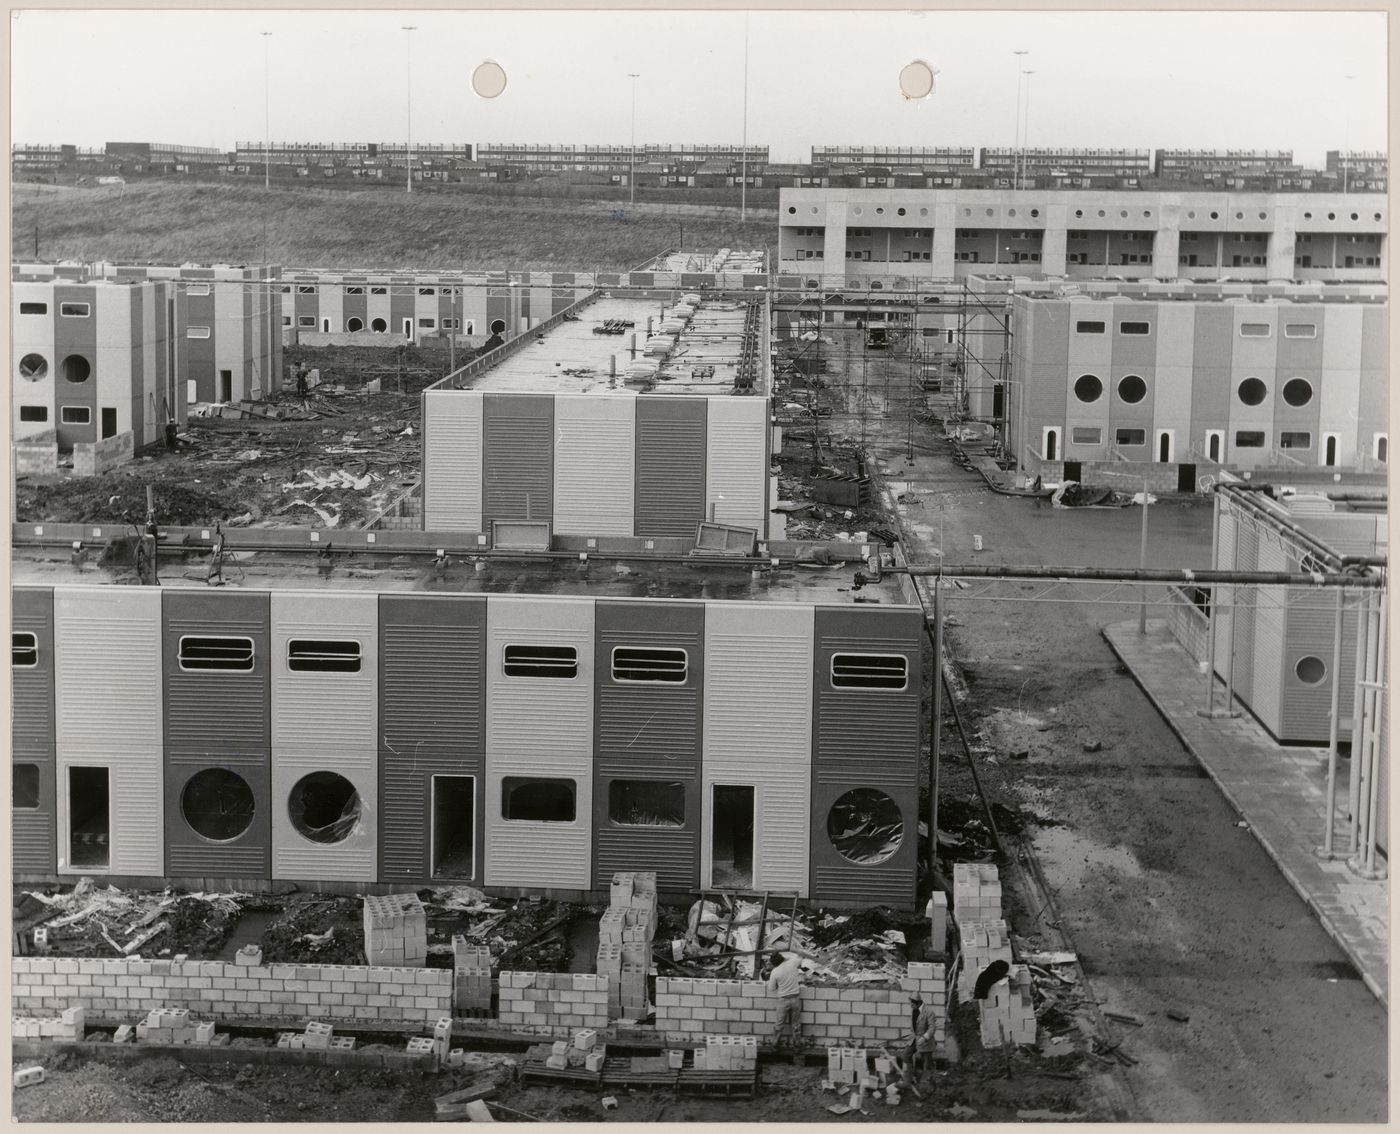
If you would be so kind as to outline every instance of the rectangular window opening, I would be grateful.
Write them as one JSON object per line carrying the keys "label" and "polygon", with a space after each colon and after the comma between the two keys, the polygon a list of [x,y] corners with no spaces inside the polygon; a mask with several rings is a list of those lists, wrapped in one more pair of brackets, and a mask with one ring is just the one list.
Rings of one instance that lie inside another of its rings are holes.
{"label": "rectangular window opening", "polygon": [[1280,433],[1279,449],[1312,449],[1312,436],[1310,432],[1302,431],[1285,431]]}
{"label": "rectangular window opening", "polygon": [[1270,325],[1266,323],[1242,323],[1240,326],[1240,333],[1241,337],[1269,337],[1270,333]]}
{"label": "rectangular window opening", "polygon": [[67,863],[72,869],[105,868],[109,867],[111,834],[109,769],[102,767],[70,767],[68,781],[69,854]]}
{"label": "rectangular window opening", "polygon": [[91,408],[83,406],[66,406],[61,408],[60,417],[61,424],[78,425],[85,425],[91,423]]}
{"label": "rectangular window opening", "polygon": [[1146,429],[1121,428],[1116,430],[1115,443],[1120,446],[1139,446],[1146,444]]}
{"label": "rectangular window opening", "polygon": [[688,663],[687,652],[682,649],[667,649],[636,647],[615,647],[612,653],[612,678],[616,681],[682,683],[686,680]]}
{"label": "rectangular window opening", "polygon": [[254,641],[247,637],[203,636],[183,636],[179,639],[178,656],[180,669],[187,671],[229,671],[250,672],[254,666]]}
{"label": "rectangular window opening", "polygon": [[502,782],[502,819],[509,821],[521,821],[571,823],[575,821],[576,809],[576,782],[571,778],[532,778],[506,776]]}
{"label": "rectangular window opening", "polygon": [[718,888],[747,890],[754,888],[754,824],[755,788],[750,785],[717,785],[713,787],[711,827],[711,884]]}
{"label": "rectangular window opening", "polygon": [[628,780],[611,780],[608,797],[608,818],[614,824],[622,826],[680,828],[685,825],[685,791],[683,783],[678,781]]}
{"label": "rectangular window opening", "polygon": [[40,770],[38,764],[26,763],[12,765],[12,807],[17,810],[38,810],[41,801]]}
{"label": "rectangular window opening", "polygon": [[12,666],[16,668],[31,667],[38,666],[38,654],[37,637],[33,632],[12,632]]}
{"label": "rectangular window opening", "polygon": [[1077,334],[1101,334],[1105,333],[1106,326],[1104,321],[1080,320],[1075,323],[1075,330]]}
{"label": "rectangular window opening", "polygon": [[313,285],[299,285],[297,288],[297,294],[312,295],[316,294],[316,287]]}
{"label": "rectangular window opening", "polygon": [[1295,323],[1293,324],[1285,324],[1284,333],[1286,338],[1305,338],[1310,339],[1316,337],[1316,325],[1311,323]]}
{"label": "rectangular window opening", "polygon": [[60,303],[60,315],[66,317],[88,317],[90,314],[90,304],[84,302],[80,303],[76,302]]}
{"label": "rectangular window opening", "polygon": [[210,339],[211,333],[209,326],[201,326],[191,325],[187,327],[187,339]]}
{"label": "rectangular window opening", "polygon": [[1075,427],[1072,431],[1071,442],[1077,445],[1096,445],[1101,443],[1102,431],[1097,428]]}
{"label": "rectangular window opening", "polygon": [[1234,444],[1236,448],[1263,448],[1265,444],[1265,433],[1261,431],[1237,431],[1235,435]]}
{"label": "rectangular window opening", "polygon": [[504,647],[503,664],[505,676],[514,677],[572,679],[577,677],[578,669],[577,648],[570,646],[524,645],[508,645]]}
{"label": "rectangular window opening", "polygon": [[211,289],[209,283],[192,283],[187,285],[186,294],[193,297],[201,297],[210,295]]}
{"label": "rectangular window opening", "polygon": [[1146,335],[1150,334],[1150,323],[1141,321],[1127,321],[1120,322],[1119,329],[1121,335]]}
{"label": "rectangular window opening", "polygon": [[316,325],[316,320],[314,316],[298,316],[298,326],[308,328],[314,329]]}
{"label": "rectangular window opening", "polygon": [[20,302],[20,315],[46,315],[48,311],[48,304],[45,302]]}
{"label": "rectangular window opening", "polygon": [[47,406],[21,405],[20,410],[20,422],[47,422],[49,418],[49,412]]}
{"label": "rectangular window opening", "polygon": [[470,879],[474,877],[475,803],[475,776],[433,775],[432,780],[432,852],[431,873],[434,878]]}
{"label": "rectangular window opening", "polygon": [[362,659],[361,643],[356,640],[321,640],[293,639],[288,641],[288,670],[299,672],[319,672],[352,673],[360,672]]}
{"label": "rectangular window opening", "polygon": [[831,682],[833,687],[890,690],[899,690],[906,688],[908,673],[908,659],[902,655],[834,654],[831,661]]}
{"label": "rectangular window opening", "polygon": [[388,295],[388,287],[376,286],[378,287],[371,287],[370,292],[371,295]]}

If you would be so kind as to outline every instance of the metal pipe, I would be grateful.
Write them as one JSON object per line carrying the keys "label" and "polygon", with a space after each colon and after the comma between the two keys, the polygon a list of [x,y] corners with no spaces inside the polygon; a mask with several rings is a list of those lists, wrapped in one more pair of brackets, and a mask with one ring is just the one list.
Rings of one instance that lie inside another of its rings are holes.
{"label": "metal pipe", "polygon": [[943,651],[941,578],[935,577],[933,588],[933,686],[930,749],[931,770],[930,783],[930,837],[929,856],[931,873],[930,878],[937,877],[937,842],[939,803],[941,749],[942,681],[942,655]]}
{"label": "metal pipe", "polygon": [[[1270,491],[1270,486],[1264,485],[1246,487],[1236,484],[1217,486],[1216,492],[1228,493],[1232,499],[1265,517],[1271,525],[1284,529],[1304,544],[1317,558],[1333,567],[1361,561],[1363,557],[1341,557],[1315,536],[1290,519],[1283,508],[1270,509],[1257,503],[1249,494]],[[1374,565],[1385,566],[1385,561],[1382,556],[1380,563]],[[1378,557],[1372,556],[1363,558],[1374,559]]]}
{"label": "metal pipe", "polygon": [[1327,782],[1325,809],[1325,820],[1326,824],[1322,852],[1325,857],[1330,858],[1333,852],[1336,798],[1336,777],[1338,757],[1340,692],[1341,680],[1341,656],[1343,629],[1344,593],[1337,590],[1333,650]]}
{"label": "metal pipe", "polygon": [[1251,585],[1354,588],[1360,590],[1383,590],[1386,580],[1378,575],[1356,576],[1348,575],[1177,568],[1106,568],[1079,566],[949,564],[945,566],[899,566],[883,568],[886,573],[906,573],[912,577],[942,575],[946,577],[977,578],[1103,580],[1131,583],[1148,582],[1187,584],[1216,583]]}

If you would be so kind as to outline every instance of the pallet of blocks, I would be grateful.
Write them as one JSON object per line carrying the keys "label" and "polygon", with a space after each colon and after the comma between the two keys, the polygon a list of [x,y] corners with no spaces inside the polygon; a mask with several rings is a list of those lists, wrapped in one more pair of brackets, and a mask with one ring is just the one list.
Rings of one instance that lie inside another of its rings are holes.
{"label": "pallet of blocks", "polygon": [[673,1064],[669,1054],[658,1056],[608,1057],[603,1066],[603,1083],[606,1088],[647,1089],[674,1089],[679,1071]]}
{"label": "pallet of blocks", "polygon": [[644,1020],[651,1011],[648,993],[648,978],[651,968],[651,950],[657,924],[657,900],[655,872],[616,872],[610,882],[610,903],[599,921],[599,943],[596,972],[609,978],[609,1019]]}
{"label": "pallet of blocks", "polygon": [[488,946],[469,946],[464,935],[455,935],[452,939],[454,976],[453,985],[453,1007],[456,1015],[477,1017],[489,1015],[492,1005],[491,955]]}
{"label": "pallet of blocks", "polygon": [[521,1066],[521,1078],[527,1081],[545,1081],[587,1087],[597,1087],[603,1082],[603,1069],[607,1059],[605,1045],[598,1042],[597,1032],[590,1030],[582,1030],[574,1034],[573,1040],[559,1040],[546,1044],[536,1044],[528,1048]]}
{"label": "pallet of blocks", "polygon": [[980,1026],[980,1039],[985,1048],[996,1048],[1002,1046],[1003,1040],[1014,1045],[1033,1046],[1036,1042],[1036,1020],[1033,1002],[1033,985],[1028,969],[1020,965],[1012,967],[1007,977],[994,984],[985,999],[979,1002]]}
{"label": "pallet of blocks", "polygon": [[756,1091],[759,1080],[757,1036],[749,1035],[730,1036],[706,1035],[706,1046],[694,1048],[691,1065],[682,1065],[676,1085],[678,1092],[685,1094],[719,1094],[752,1097]]}
{"label": "pallet of blocks", "polygon": [[395,967],[420,966],[425,963],[427,952],[426,912],[417,894],[366,895],[363,908],[365,953],[369,965]]}
{"label": "pallet of blocks", "polygon": [[997,868],[994,864],[978,863],[955,863],[954,870],[953,914],[959,922],[968,921],[976,922],[995,921],[1002,918],[1002,889]]}

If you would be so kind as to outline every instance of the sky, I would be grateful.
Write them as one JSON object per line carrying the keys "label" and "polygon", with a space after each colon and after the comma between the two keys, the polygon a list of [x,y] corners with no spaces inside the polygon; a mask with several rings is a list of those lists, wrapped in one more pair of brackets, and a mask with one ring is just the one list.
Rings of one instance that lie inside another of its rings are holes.
{"label": "sky", "polygon": [[[1016,135],[1018,68],[1027,68],[1024,133],[1031,146],[1291,149],[1302,165],[1321,166],[1326,149],[1386,150],[1386,14],[1374,12],[756,11],[747,15],[748,81],[745,101],[745,12],[361,10],[172,11],[23,10],[11,13],[11,141],[99,147],[109,141],[148,141],[231,147],[265,137],[280,141],[403,141],[411,124],[413,142],[629,143],[634,73],[636,143],[740,143],[768,144],[774,161],[806,161],[812,144],[1010,146]],[[897,74],[912,60],[924,60],[938,72],[935,93],[917,102],[901,95]],[[471,71],[486,59],[504,67],[508,86],[498,98],[484,100],[471,91]]]}

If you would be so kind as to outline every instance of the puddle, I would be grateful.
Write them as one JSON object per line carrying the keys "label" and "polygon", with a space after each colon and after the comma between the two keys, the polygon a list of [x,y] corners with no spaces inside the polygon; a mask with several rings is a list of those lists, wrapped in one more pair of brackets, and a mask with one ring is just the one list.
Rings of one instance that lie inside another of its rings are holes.
{"label": "puddle", "polygon": [[1113,872],[1129,878],[1143,877],[1143,868],[1129,849],[1121,846],[1107,847],[1092,841],[1065,827],[1052,827],[1036,830],[1033,840],[1036,854],[1057,889],[1080,885],[1089,872]]}

